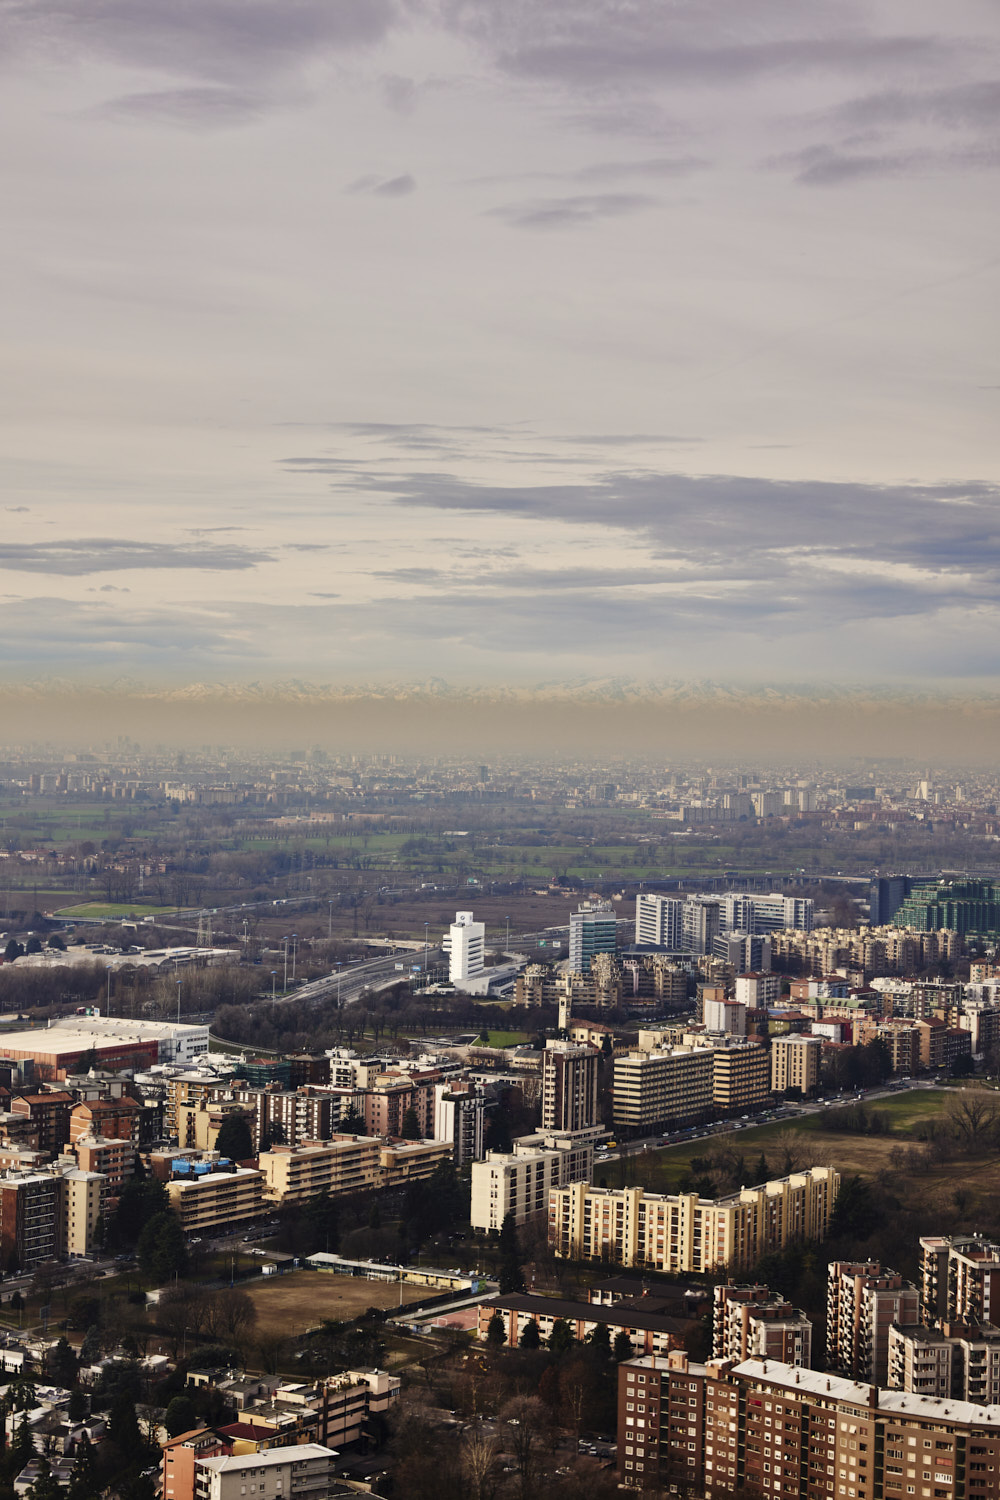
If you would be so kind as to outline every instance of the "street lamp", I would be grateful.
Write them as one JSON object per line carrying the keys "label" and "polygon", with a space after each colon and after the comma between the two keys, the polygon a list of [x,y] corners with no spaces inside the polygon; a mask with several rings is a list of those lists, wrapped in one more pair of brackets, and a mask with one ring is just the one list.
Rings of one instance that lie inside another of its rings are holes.
{"label": "street lamp", "polygon": [[271,970],[272,984],[272,1001],[276,1000],[275,999],[275,994],[276,970]]}
{"label": "street lamp", "polygon": [[182,979],[177,979],[177,1023],[180,1024],[181,1018],[181,1007]]}
{"label": "street lamp", "polygon": [[509,915],[505,917],[506,927],[506,950],[509,950],[510,944],[510,917]]}
{"label": "street lamp", "polygon": [[107,983],[106,1016],[110,1017],[111,982],[112,966],[106,964]]}
{"label": "street lamp", "polygon": [[328,940],[332,940],[332,913],[333,901],[331,898],[328,902]]}
{"label": "street lamp", "polygon": [[286,936],[282,939],[284,947],[284,966],[283,993],[287,992],[288,982],[288,950],[289,938]]}
{"label": "street lamp", "polygon": [[337,965],[337,1009],[340,1010],[341,1004],[341,975],[342,961],[338,960]]}
{"label": "street lamp", "polygon": [[425,986],[427,981],[428,957],[428,936],[429,922],[424,922],[425,932],[425,945],[424,980]]}
{"label": "street lamp", "polygon": [[297,934],[292,934],[292,983],[295,984],[296,957],[297,955]]}

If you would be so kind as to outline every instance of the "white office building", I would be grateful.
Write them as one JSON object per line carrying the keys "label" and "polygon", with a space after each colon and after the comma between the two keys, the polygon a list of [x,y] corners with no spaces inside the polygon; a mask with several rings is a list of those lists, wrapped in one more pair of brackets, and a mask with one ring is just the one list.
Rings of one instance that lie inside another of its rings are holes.
{"label": "white office building", "polygon": [[499,1230],[507,1213],[512,1214],[516,1223],[523,1223],[530,1215],[547,1211],[550,1189],[578,1181],[589,1184],[593,1171],[595,1138],[602,1132],[597,1128],[589,1131],[531,1135],[515,1139],[511,1153],[487,1152],[485,1160],[472,1164],[471,1226],[482,1231]]}
{"label": "white office building", "polygon": [[485,923],[474,921],[474,914],[470,911],[459,911],[443,942],[443,948],[449,955],[449,979],[452,984],[458,984],[482,974],[485,967]]}

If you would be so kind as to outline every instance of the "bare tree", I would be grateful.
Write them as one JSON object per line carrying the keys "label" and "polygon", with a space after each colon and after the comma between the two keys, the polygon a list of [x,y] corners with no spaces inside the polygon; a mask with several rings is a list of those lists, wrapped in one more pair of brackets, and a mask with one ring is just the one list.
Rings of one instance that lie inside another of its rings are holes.
{"label": "bare tree", "polygon": [[947,1114],[948,1125],[959,1143],[970,1153],[977,1153],[992,1149],[1000,1129],[1000,1110],[997,1103],[997,1097],[992,1091],[981,1088],[965,1088],[958,1092],[950,1099]]}
{"label": "bare tree", "polygon": [[499,1448],[495,1438],[484,1434],[473,1433],[463,1443],[461,1465],[469,1500],[491,1500],[496,1493],[499,1478],[498,1465]]}

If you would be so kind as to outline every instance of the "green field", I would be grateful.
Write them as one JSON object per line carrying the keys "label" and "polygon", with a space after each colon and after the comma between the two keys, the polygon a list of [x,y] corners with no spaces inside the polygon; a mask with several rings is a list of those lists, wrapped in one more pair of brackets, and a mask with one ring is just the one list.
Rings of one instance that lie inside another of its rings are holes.
{"label": "green field", "polygon": [[96,920],[137,917],[173,912],[177,908],[137,903],[84,903],[59,910],[54,914],[58,917],[73,920]]}
{"label": "green field", "polygon": [[952,1092],[944,1088],[937,1090],[913,1090],[865,1103],[866,1111],[888,1114],[892,1122],[892,1134],[873,1138],[844,1132],[832,1132],[825,1129],[827,1111],[814,1115],[775,1121],[756,1127],[702,1137],[675,1146],[638,1152],[624,1161],[595,1162],[594,1181],[599,1184],[603,1177],[611,1188],[622,1185],[623,1178],[630,1185],[640,1185],[649,1192],[676,1192],[681,1179],[691,1171],[692,1161],[723,1151],[735,1153],[754,1164],[762,1152],[769,1158],[789,1136],[801,1136],[834,1166],[845,1164],[861,1167],[868,1156],[881,1160],[894,1146],[911,1140],[912,1127],[946,1109]]}

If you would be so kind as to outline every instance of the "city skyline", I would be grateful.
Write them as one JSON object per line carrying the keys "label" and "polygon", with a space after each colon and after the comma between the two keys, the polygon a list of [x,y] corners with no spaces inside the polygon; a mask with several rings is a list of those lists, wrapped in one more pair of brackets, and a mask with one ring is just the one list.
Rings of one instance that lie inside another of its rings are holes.
{"label": "city skyline", "polygon": [[679,718],[709,737],[720,693],[736,726],[747,709],[721,690],[772,687],[811,714],[810,744],[844,711],[888,749],[934,692],[971,700],[972,752],[988,743],[997,680],[996,275],[996,14],[979,0],[798,6],[560,0],[546,7],[472,0],[202,0],[198,7],[122,0],[6,2],[3,119],[18,147],[3,163],[10,303],[5,350],[3,599],[7,686],[34,684],[57,718],[63,684],[141,684],[122,723],[141,721],[147,697],[206,682],[218,706],[239,684],[340,686],[447,683],[442,699],[530,689],[559,713],[560,686],[627,679],[628,694],[676,717],[676,683],[721,684]]}

